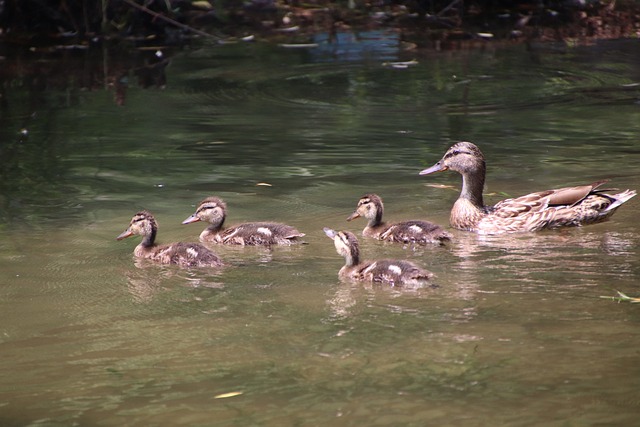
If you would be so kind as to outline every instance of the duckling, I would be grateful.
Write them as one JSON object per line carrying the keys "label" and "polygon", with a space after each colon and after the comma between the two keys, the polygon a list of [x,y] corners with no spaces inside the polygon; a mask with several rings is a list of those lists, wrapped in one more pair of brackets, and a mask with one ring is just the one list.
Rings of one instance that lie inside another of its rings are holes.
{"label": "duckling", "polygon": [[360,261],[360,252],[358,240],[354,234],[348,231],[336,231],[326,227],[322,229],[329,238],[333,239],[337,252],[345,258],[345,264],[339,271],[339,277],[344,280],[349,280],[388,284],[392,286],[422,286],[428,284],[434,274],[406,260],[394,260],[388,259],[372,261]]}
{"label": "duckling", "polygon": [[388,224],[382,221],[384,209],[382,200],[377,194],[365,194],[358,202],[357,209],[346,219],[349,221],[362,216],[368,220],[368,223],[362,232],[363,236],[370,237],[380,240],[392,242],[411,243],[426,244],[433,243],[441,245],[452,239],[452,235],[437,225],[428,221],[414,220]]}
{"label": "duckling", "polygon": [[217,197],[208,197],[201,202],[195,212],[181,223],[186,224],[199,221],[204,221],[211,224],[200,235],[200,241],[232,245],[261,245],[265,246],[276,245],[291,245],[300,242],[299,238],[305,235],[293,227],[285,224],[270,222],[257,222],[245,223],[223,229],[223,225],[226,218],[226,203]]}
{"label": "duckling", "polygon": [[549,190],[533,193],[516,198],[503,200],[492,206],[485,206],[482,193],[485,181],[486,167],[484,155],[476,145],[470,142],[458,142],[448,149],[443,158],[430,168],[422,170],[419,174],[424,175],[451,169],[461,174],[463,179],[462,190],[451,211],[450,222],[453,227],[462,230],[472,231],[481,234],[492,234],[535,231],[566,226],[579,226],[601,222],[609,219],[620,206],[636,195],[636,191],[628,189],[616,194],[609,194],[599,187],[609,180],[602,180],[587,185]]}
{"label": "duckling", "polygon": [[135,214],[131,220],[129,227],[116,238],[118,241],[133,235],[138,235],[142,236],[142,242],[136,246],[134,253],[135,257],[148,259],[161,264],[173,264],[185,267],[218,267],[223,265],[221,259],[209,249],[198,243],[190,243],[180,242],[163,245],[157,245],[155,242],[158,226],[157,222],[152,214],[145,210]]}

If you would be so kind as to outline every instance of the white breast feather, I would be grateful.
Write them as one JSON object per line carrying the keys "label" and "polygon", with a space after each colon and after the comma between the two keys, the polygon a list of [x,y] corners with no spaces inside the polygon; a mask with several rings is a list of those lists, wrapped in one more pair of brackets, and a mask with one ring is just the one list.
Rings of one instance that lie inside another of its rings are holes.
{"label": "white breast feather", "polygon": [[194,257],[194,258],[198,256],[198,254],[199,254],[197,250],[191,247],[188,247],[186,251],[190,256]]}
{"label": "white breast feather", "polygon": [[421,226],[413,224],[408,228],[415,233],[419,233],[423,232],[423,230]]}
{"label": "white breast feather", "polygon": [[399,275],[403,272],[402,271],[401,267],[392,264],[388,266],[388,270],[393,273]]}
{"label": "white breast feather", "polygon": [[257,232],[263,234],[267,236],[271,236],[272,235],[272,231],[269,228],[265,227],[259,227],[258,229],[257,227]]}
{"label": "white breast feather", "polygon": [[368,273],[374,269],[376,267],[377,263],[378,262],[374,262],[362,271],[364,272],[362,273]]}

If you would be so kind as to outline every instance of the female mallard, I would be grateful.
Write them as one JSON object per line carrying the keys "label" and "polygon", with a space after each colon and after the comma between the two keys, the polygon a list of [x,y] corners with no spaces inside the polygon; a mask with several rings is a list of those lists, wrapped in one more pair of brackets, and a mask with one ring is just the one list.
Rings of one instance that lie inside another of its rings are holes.
{"label": "female mallard", "polygon": [[218,267],[223,264],[219,257],[209,249],[198,243],[188,243],[180,242],[163,245],[157,245],[155,241],[158,225],[153,215],[147,211],[142,211],[134,215],[128,228],[116,238],[119,240],[135,235],[141,235],[143,239],[141,243],[135,248],[134,253],[135,257],[148,259],[161,264],[175,264],[184,267]]}
{"label": "female mallard", "polygon": [[361,216],[368,220],[368,223],[362,232],[363,236],[370,237],[380,240],[392,242],[411,243],[426,244],[430,243],[441,244],[451,240],[452,235],[437,225],[428,221],[414,220],[388,224],[382,221],[384,209],[382,200],[377,194],[366,194],[360,198],[356,210],[346,220],[350,221]]}
{"label": "female mallard", "polygon": [[428,284],[433,277],[432,273],[419,267],[410,261],[384,259],[386,260],[368,261],[360,262],[360,253],[358,240],[354,234],[348,231],[336,231],[324,227],[325,234],[333,240],[337,252],[345,258],[345,264],[339,271],[339,277],[344,280],[362,281],[374,283],[382,283],[394,286],[420,286]]}
{"label": "female mallard", "polygon": [[420,172],[420,176],[450,169],[461,174],[463,178],[462,190],[451,211],[450,222],[454,228],[485,234],[537,231],[543,229],[567,226],[579,226],[605,221],[615,212],[618,207],[636,195],[636,190],[626,190],[617,194],[609,194],[599,187],[608,180],[599,181],[588,185],[536,192],[518,198],[502,200],[493,206],[484,206],[482,193],[485,181],[486,166],[484,156],[477,146],[469,142],[458,142],[448,149],[442,159],[433,166]]}
{"label": "female mallard", "polygon": [[226,218],[226,205],[219,197],[210,197],[203,200],[194,213],[181,223],[186,224],[199,221],[211,223],[200,235],[200,241],[232,245],[290,245],[299,242],[299,238],[305,235],[291,226],[279,223],[267,222],[258,222],[246,223],[223,229],[223,225]]}

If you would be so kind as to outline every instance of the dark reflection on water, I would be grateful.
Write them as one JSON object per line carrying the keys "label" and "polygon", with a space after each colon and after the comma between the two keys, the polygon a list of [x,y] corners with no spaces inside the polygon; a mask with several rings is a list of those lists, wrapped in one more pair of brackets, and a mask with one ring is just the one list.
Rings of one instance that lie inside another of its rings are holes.
{"label": "dark reflection on water", "polygon": [[[640,296],[636,199],[621,208],[609,223],[529,235],[482,237],[454,231],[455,241],[444,247],[406,247],[361,239],[364,258],[406,258],[436,273],[436,289],[402,290],[338,282],[337,272],[344,262],[321,230],[325,226],[359,233],[364,225],[345,222],[359,197],[372,190],[384,197],[387,221],[423,218],[445,225],[460,184],[455,173],[420,178],[416,173],[438,160],[454,139],[477,142],[488,158],[487,203],[537,190],[612,178],[611,187],[640,189],[637,171],[640,67],[635,40],[572,48],[539,47],[532,53],[519,46],[470,52],[429,53],[376,50],[329,59],[325,50],[290,49],[258,43],[197,48],[175,55],[166,71],[167,87],[144,89],[131,83],[124,105],[116,106],[112,93],[99,90],[74,92],[74,102],[57,103],[67,92],[58,88],[10,87],[10,105],[2,110],[0,224],[0,422],[11,425],[154,425],[413,425],[634,424],[638,408],[637,307],[599,298],[619,291]],[[228,223],[277,219],[306,232],[307,245],[274,249],[212,247],[230,266],[216,273],[150,265],[133,259],[134,240],[114,241],[137,209],[150,209],[160,222],[159,242],[195,241],[202,227],[180,225],[200,200],[209,195],[220,195],[229,205]],[[406,68],[387,67],[385,61],[417,61]]]}

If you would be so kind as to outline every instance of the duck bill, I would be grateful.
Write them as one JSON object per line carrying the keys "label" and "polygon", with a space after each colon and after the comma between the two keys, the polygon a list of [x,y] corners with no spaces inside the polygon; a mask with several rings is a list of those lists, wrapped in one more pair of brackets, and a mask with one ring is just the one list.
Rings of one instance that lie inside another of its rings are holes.
{"label": "duck bill", "polygon": [[351,221],[352,220],[360,217],[360,214],[356,211],[355,210],[347,219],[347,221]]}
{"label": "duck bill", "polygon": [[337,235],[337,232],[332,229],[326,227],[322,229],[328,237],[332,239]]}
{"label": "duck bill", "polygon": [[448,167],[444,165],[442,161],[439,161],[439,162],[432,166],[419,172],[419,175],[426,175],[438,172],[440,172],[448,170]]}
{"label": "duck bill", "polygon": [[127,229],[119,235],[117,236],[116,240],[122,240],[133,235],[133,232],[129,229]]}
{"label": "duck bill", "polygon": [[196,214],[193,214],[183,221],[182,220],[182,224],[187,224],[196,222],[200,221],[200,218],[197,217]]}

